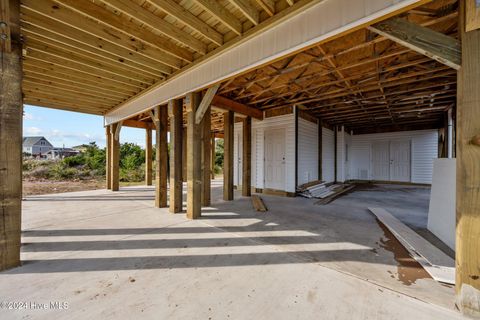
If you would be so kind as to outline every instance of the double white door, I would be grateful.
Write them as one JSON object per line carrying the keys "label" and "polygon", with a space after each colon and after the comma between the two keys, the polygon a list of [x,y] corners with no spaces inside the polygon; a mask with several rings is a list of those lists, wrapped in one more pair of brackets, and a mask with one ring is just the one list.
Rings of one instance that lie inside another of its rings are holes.
{"label": "double white door", "polygon": [[372,174],[373,180],[387,181],[410,182],[411,180],[411,146],[409,140],[397,140],[393,141],[381,141],[372,143]]}

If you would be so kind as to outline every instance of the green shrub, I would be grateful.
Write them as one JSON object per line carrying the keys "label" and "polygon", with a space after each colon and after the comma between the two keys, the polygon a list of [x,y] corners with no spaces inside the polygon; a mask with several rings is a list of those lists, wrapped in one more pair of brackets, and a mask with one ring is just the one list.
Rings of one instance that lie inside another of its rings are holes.
{"label": "green shrub", "polygon": [[62,161],[66,166],[71,167],[76,167],[82,165],[84,165],[86,162],[85,156],[82,154],[77,154],[79,155],[64,158]]}

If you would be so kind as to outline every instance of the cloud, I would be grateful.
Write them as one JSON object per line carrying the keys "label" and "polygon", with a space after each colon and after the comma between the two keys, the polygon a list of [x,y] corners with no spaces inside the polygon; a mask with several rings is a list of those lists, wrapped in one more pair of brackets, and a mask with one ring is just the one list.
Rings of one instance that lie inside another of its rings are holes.
{"label": "cloud", "polygon": [[39,128],[35,127],[28,127],[24,129],[24,132],[28,135],[42,135],[43,130]]}
{"label": "cloud", "polygon": [[66,132],[56,129],[49,130],[45,130],[35,127],[25,127],[24,130],[24,135],[27,136],[35,135],[36,136],[44,136],[55,146],[71,146],[93,142],[104,144],[105,140],[105,135],[95,134],[71,132]]}
{"label": "cloud", "polygon": [[42,118],[34,115],[34,114],[26,112],[25,112],[23,116],[23,119],[26,121],[38,121],[42,120]]}

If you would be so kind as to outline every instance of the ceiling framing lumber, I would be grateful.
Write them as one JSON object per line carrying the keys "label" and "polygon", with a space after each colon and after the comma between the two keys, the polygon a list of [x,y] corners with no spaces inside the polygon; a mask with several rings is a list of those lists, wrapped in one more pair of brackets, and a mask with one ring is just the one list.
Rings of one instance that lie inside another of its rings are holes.
{"label": "ceiling framing lumber", "polygon": [[193,0],[198,4],[205,10],[238,35],[242,35],[242,25],[240,21],[229,11],[215,0]]}
{"label": "ceiling framing lumber", "polygon": [[269,16],[273,16],[275,13],[275,2],[272,0],[256,0],[256,1],[262,8],[264,10],[268,13]]}
{"label": "ceiling framing lumber", "polygon": [[95,49],[117,55],[121,60],[132,60],[137,61],[142,59],[138,55],[144,56],[150,60],[156,60],[157,63],[172,64],[163,52],[144,43],[137,41],[132,41],[131,37],[126,34],[115,29],[106,26],[100,27],[98,23],[74,11],[70,10],[66,7],[55,4],[55,9],[48,9],[47,5],[50,0],[26,0],[23,2],[26,6],[31,1],[36,5],[23,8],[22,21],[35,26],[74,40],[81,43],[95,48]]}
{"label": "ceiling framing lumber", "polygon": [[259,23],[260,18],[259,13],[253,4],[250,3],[249,0],[230,0],[230,2],[234,4],[254,25],[258,25]]}
{"label": "ceiling framing lumber", "polygon": [[130,0],[102,0],[102,1],[146,25],[155,30],[196,51],[202,54],[207,54],[207,45],[193,36],[162,19],[150,11]]}
{"label": "ceiling framing lumber", "polygon": [[152,3],[158,7],[163,11],[181,21],[199,33],[219,46],[223,45],[223,35],[215,30],[207,24],[185,9],[182,6],[171,0],[148,0]]}
{"label": "ceiling framing lumber", "polygon": [[180,67],[180,63],[179,59],[189,62],[193,61],[193,56],[189,51],[176,45],[164,38],[158,36],[149,30],[141,27],[125,18],[111,13],[106,8],[89,1],[67,0],[54,0],[58,3],[60,3],[101,23],[114,28],[157,48],[169,54],[164,57],[164,63],[176,68]]}
{"label": "ceiling framing lumber", "polygon": [[[458,54],[458,0],[421,1],[407,6],[401,4],[384,20],[372,19],[373,26],[367,28],[370,22],[360,23],[347,32],[323,38],[313,31],[311,44],[287,51],[270,52],[267,46],[263,47],[273,60],[256,64],[254,59],[250,68],[232,63],[229,68],[237,71],[217,75],[218,66],[210,64],[217,58],[257,38],[264,44],[268,43],[262,35],[274,33],[287,21],[295,21],[294,25],[302,24],[305,17],[296,15],[319,10],[332,10],[328,2],[319,6],[324,0],[224,0],[220,1],[206,0],[21,0],[21,27],[24,40],[23,62],[25,103],[106,116],[106,122],[124,120],[136,127],[149,128],[152,124],[147,108],[165,104],[164,95],[180,98],[183,91],[202,90],[222,81],[217,91],[207,90],[206,99],[211,100],[212,132],[221,133],[223,129],[223,114],[226,110],[235,112],[238,117],[250,116],[261,121],[266,111],[271,112],[300,103],[310,115],[321,118],[327,126],[340,125],[355,132],[366,132],[368,128],[437,128],[443,124],[445,108],[455,107],[456,85],[456,71],[451,67],[459,67],[461,62],[452,57]],[[412,42],[416,48],[392,40],[392,35],[373,31],[393,22],[408,25],[402,29],[392,25],[385,29],[404,41]],[[134,102],[145,107],[133,109],[133,116],[117,111]],[[191,84],[189,79],[202,78],[211,73],[217,78]],[[279,39],[289,37],[291,26],[278,34]],[[171,85],[181,79],[189,83],[180,85],[181,92]],[[201,119],[207,109],[201,108],[195,117]],[[304,29],[307,38],[314,28]],[[145,100],[153,91],[156,97]],[[157,92],[161,86],[167,94]]]}
{"label": "ceiling framing lumber", "polygon": [[431,29],[417,25],[401,18],[393,18],[368,27],[368,29],[415,51],[431,58],[456,70],[459,70],[461,66],[461,49],[460,42],[454,38],[435,31]]}

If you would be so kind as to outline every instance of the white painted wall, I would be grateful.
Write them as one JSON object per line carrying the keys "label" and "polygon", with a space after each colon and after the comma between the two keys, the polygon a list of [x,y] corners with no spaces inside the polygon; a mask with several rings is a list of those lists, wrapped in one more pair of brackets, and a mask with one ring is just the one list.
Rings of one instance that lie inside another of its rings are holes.
{"label": "white painted wall", "polygon": [[[266,118],[262,121],[252,119],[252,149],[251,153],[252,163],[252,186],[263,189],[264,187],[264,134],[266,130],[273,129],[285,129],[285,187],[284,191],[291,192],[295,192],[295,120],[293,112],[292,114],[269,118]],[[241,163],[238,158],[242,159],[242,154],[238,155],[238,143],[234,147],[234,184],[238,186],[238,178],[236,174],[238,167]],[[234,134],[238,133],[242,134],[242,123],[235,123],[234,128]]]}
{"label": "white painted wall", "polygon": [[326,182],[333,182],[335,179],[334,175],[335,167],[335,146],[334,131],[326,128],[322,127],[322,180]]}
{"label": "white painted wall", "polygon": [[416,183],[422,183],[429,184],[432,182],[433,162],[438,156],[438,130],[419,130],[417,131],[409,131],[371,134],[355,135],[351,136],[351,160],[349,165],[350,175],[350,179],[368,180],[372,180],[371,148],[372,142],[377,141],[406,140],[411,140],[411,182]]}
{"label": "white painted wall", "polygon": [[311,122],[299,117],[298,122],[298,184],[300,185],[312,181],[318,180],[318,124]]}
{"label": "white painted wall", "polygon": [[455,250],[456,206],[456,159],[434,159],[433,177],[428,217],[428,223],[427,228],[453,250]]}

